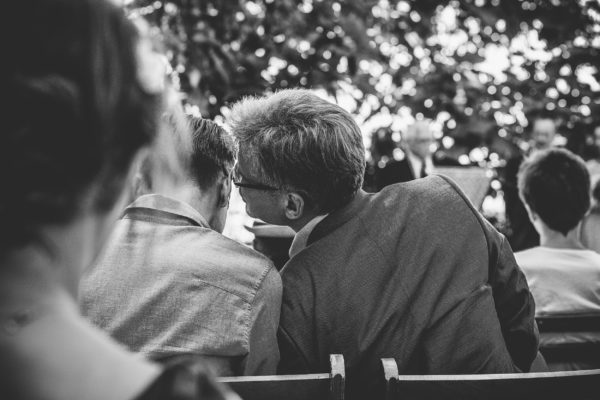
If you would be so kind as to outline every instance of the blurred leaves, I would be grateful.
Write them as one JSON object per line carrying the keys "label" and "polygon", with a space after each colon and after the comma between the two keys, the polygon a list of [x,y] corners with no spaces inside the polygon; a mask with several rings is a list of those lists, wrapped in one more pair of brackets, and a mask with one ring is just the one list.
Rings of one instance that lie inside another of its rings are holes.
{"label": "blurred leaves", "polygon": [[466,153],[475,146],[486,146],[504,158],[511,144],[523,141],[528,115],[541,108],[554,112],[561,123],[561,133],[577,143],[585,133],[582,127],[599,124],[600,106],[598,97],[600,73],[600,4],[591,0],[462,0],[444,1],[420,0],[256,0],[252,1],[218,0],[174,0],[164,1],[134,0],[128,2],[128,13],[145,18],[162,33],[172,67],[179,73],[182,88],[188,95],[188,101],[198,106],[203,115],[213,117],[220,114],[223,106],[244,96],[292,87],[322,88],[335,97],[343,94],[353,100],[347,104],[363,124],[383,113],[397,117],[406,109],[414,116],[432,118],[440,124],[444,135],[451,136],[455,147]]}

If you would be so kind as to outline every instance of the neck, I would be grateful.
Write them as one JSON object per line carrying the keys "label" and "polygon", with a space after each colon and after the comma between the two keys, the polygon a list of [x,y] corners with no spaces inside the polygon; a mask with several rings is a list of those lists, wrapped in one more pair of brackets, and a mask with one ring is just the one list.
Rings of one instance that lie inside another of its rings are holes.
{"label": "neck", "polygon": [[8,391],[14,393],[16,398],[42,398],[54,400],[71,398],[97,400],[108,398],[115,399],[130,399],[142,392],[159,373],[159,368],[127,352],[101,332],[94,328],[78,314],[77,306],[69,295],[57,292],[47,309],[37,314],[17,330],[4,331],[0,338],[0,346],[3,356],[0,360],[0,371],[7,371],[10,380]]}
{"label": "neck", "polygon": [[187,184],[181,185],[159,194],[161,194],[185,203],[194,208],[209,224],[212,229],[218,230],[218,207],[216,206],[218,201],[218,194],[216,190],[210,190],[202,190],[194,182],[190,182]]}
{"label": "neck", "polygon": [[65,296],[70,298],[73,304],[76,290],[72,288],[71,280],[66,278],[68,268],[66,268],[57,261],[61,258],[53,253],[53,249],[40,245],[30,245],[4,256],[0,262],[0,290],[2,294],[0,305],[5,314],[3,316],[11,315],[22,310],[43,309],[43,313],[69,312],[68,307],[63,307],[69,303],[64,300]]}
{"label": "neck", "polygon": [[[41,398],[54,399],[77,398],[99,399],[104,398],[125,399],[134,397],[160,372],[154,365],[146,363],[124,351],[101,333],[89,325],[79,314],[73,289],[69,287],[71,280],[64,280],[69,270],[74,271],[86,257],[81,241],[74,241],[70,248],[71,254],[62,254],[56,240],[48,246],[31,245],[4,255],[0,261],[0,354],[0,373],[10,375],[8,391],[15,391],[15,398]],[[77,266],[66,266],[61,263],[76,262]],[[105,382],[112,382],[109,386],[103,386]],[[65,231],[65,236],[72,236]]]}
{"label": "neck", "polygon": [[324,214],[320,214],[316,212],[310,212],[298,219],[290,222],[288,225],[290,227],[297,233],[298,232],[303,228],[311,221],[318,216]]}
{"label": "neck", "polygon": [[97,243],[104,243],[105,237],[110,231],[107,227],[108,220],[116,219],[116,215],[100,216],[90,215],[75,217],[72,222],[59,226],[47,226],[39,229],[38,240],[27,245],[4,254],[0,260],[1,285],[3,289],[14,293],[10,288],[25,288],[29,287],[33,289],[25,292],[43,299],[56,293],[68,293],[72,298],[76,298],[78,289],[79,278],[83,269],[92,263],[101,247]]}
{"label": "neck", "polygon": [[579,239],[579,235],[578,235],[580,224],[576,228],[568,232],[566,236],[559,232],[551,229],[544,225],[539,231],[540,235],[540,244],[545,247],[561,249],[583,249],[585,248]]}

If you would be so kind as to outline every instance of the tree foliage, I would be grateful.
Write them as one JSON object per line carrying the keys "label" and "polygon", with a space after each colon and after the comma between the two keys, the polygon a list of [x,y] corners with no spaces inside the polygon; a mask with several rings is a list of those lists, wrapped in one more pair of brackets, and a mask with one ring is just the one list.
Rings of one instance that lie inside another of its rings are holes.
{"label": "tree foliage", "polygon": [[[170,0],[166,1],[132,0],[127,7],[131,15],[141,15],[162,31],[171,63],[180,76],[182,89],[188,94],[188,101],[198,106],[202,114],[212,117],[219,115],[224,105],[243,96],[292,87],[320,88],[341,100],[365,127],[391,126],[389,132],[400,130],[404,119],[411,117],[434,119],[441,129],[442,142],[450,153],[470,156],[469,162],[498,164],[526,137],[527,115],[540,109],[552,111],[561,122],[560,130],[576,150],[582,145],[588,128],[599,123],[600,57],[600,4],[595,0],[456,0],[443,2],[428,0],[261,0],[245,1],[223,0]],[[397,142],[398,136],[386,135]]]}

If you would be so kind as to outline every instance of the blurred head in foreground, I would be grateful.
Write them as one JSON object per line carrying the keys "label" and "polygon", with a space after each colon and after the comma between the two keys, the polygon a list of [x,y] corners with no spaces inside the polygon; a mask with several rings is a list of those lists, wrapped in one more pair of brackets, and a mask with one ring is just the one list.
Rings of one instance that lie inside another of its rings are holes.
{"label": "blurred head in foreground", "polygon": [[[161,368],[129,352],[99,332],[80,316],[75,299],[81,272],[94,261],[119,214],[130,199],[131,179],[158,134],[163,105],[164,68],[121,9],[111,2],[100,0],[8,0],[3,2],[0,42],[4,57],[0,67],[0,91],[3,125],[0,136],[0,180],[5,190],[0,198],[0,389],[3,398],[20,399],[170,398],[161,375]],[[193,398],[212,398],[199,392],[207,387],[216,395],[216,387],[200,372],[187,372],[186,393],[198,393]],[[186,377],[174,374],[178,381]]]}
{"label": "blurred head in foreground", "polygon": [[[141,51],[137,31],[116,6],[104,1],[11,1],[5,4],[2,43],[5,59],[1,66],[3,116],[2,143],[0,150],[0,174],[4,187],[9,189],[0,200],[0,216],[3,222],[0,232],[0,254],[4,256],[13,251],[30,247],[44,248],[63,260],[62,268],[84,268],[98,251],[116,212],[127,199],[125,185],[136,157],[155,138],[161,101],[158,93],[152,93],[139,77],[144,69],[134,56]],[[68,237],[60,232],[79,225],[83,234],[77,236],[81,246],[62,247],[61,238]],[[63,251],[86,251],[77,258],[77,265],[68,265],[70,257],[59,257]],[[77,273],[65,273],[71,277],[70,286],[76,282]],[[19,32],[18,40],[10,32]]]}

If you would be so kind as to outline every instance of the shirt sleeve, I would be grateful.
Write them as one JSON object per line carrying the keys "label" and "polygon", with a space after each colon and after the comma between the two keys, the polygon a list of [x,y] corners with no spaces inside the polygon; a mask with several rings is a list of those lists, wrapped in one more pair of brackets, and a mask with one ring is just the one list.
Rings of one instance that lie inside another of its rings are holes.
{"label": "shirt sleeve", "polygon": [[249,345],[249,352],[243,361],[242,366],[242,371],[244,375],[275,375],[280,355],[277,343],[277,330],[279,323],[281,306],[282,290],[281,277],[275,268],[271,266],[258,289],[251,307],[250,316]]}

